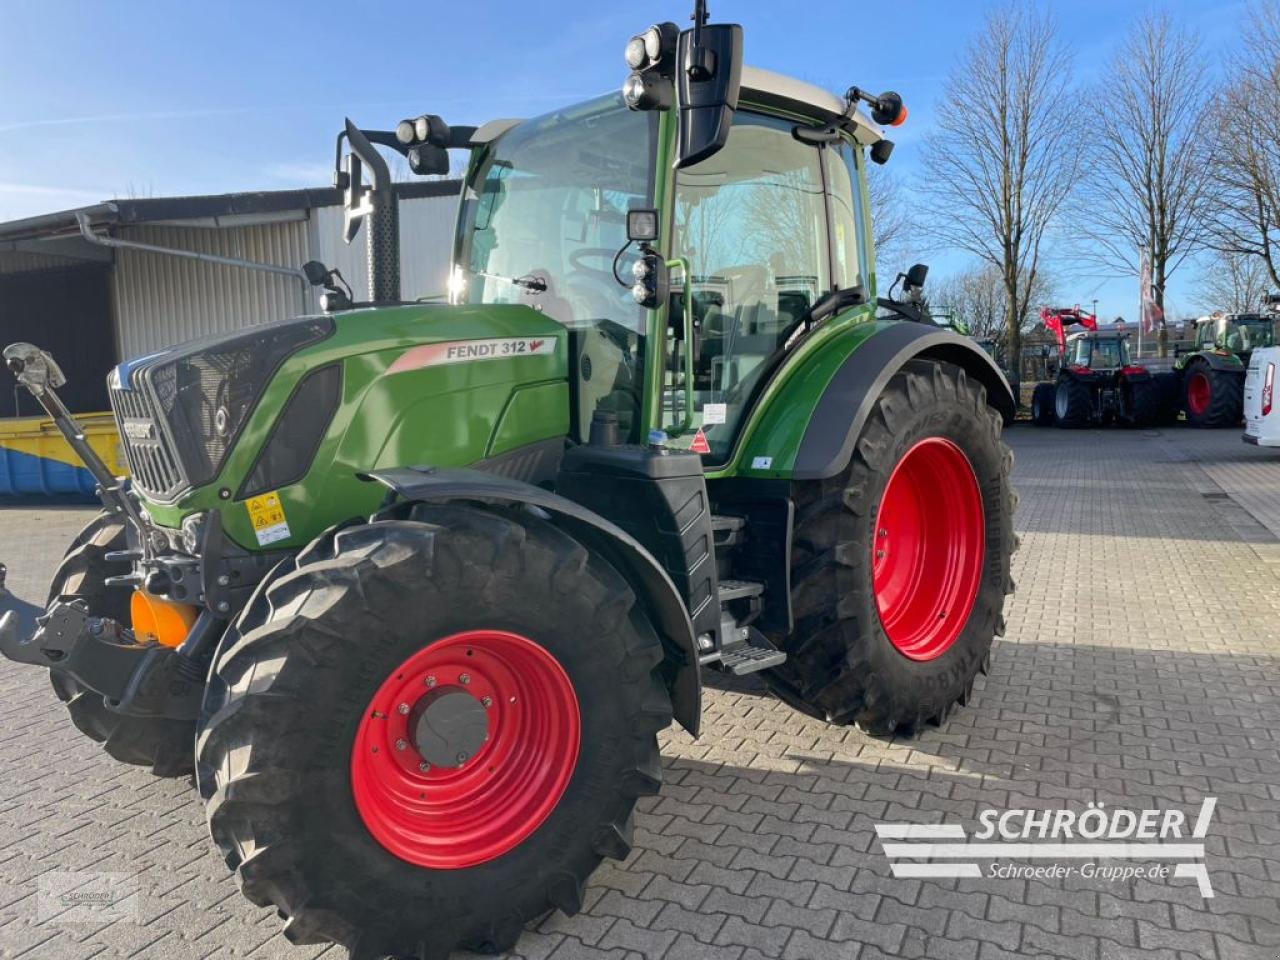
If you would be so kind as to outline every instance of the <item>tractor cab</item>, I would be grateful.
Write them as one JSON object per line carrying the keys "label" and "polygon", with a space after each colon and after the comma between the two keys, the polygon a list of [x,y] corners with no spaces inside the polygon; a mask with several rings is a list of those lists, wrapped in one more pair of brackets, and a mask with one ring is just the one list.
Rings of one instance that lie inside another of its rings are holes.
{"label": "tractor cab", "polygon": [[1195,349],[1199,351],[1214,350],[1238,356],[1246,366],[1252,350],[1276,345],[1276,319],[1273,315],[1257,314],[1219,314],[1200,318],[1196,323]]}
{"label": "tractor cab", "polygon": [[1078,374],[1111,375],[1131,366],[1130,354],[1127,333],[1101,330],[1073,334],[1068,337],[1065,363]]}

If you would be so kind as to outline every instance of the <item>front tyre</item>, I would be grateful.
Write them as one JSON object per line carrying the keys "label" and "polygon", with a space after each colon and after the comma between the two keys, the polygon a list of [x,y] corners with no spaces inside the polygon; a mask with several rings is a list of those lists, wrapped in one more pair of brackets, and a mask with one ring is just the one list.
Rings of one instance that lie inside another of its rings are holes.
{"label": "front tyre", "polygon": [[[155,775],[171,778],[188,774],[193,770],[192,748],[195,728],[189,721],[125,715],[109,710],[102,695],[80,683],[69,674],[54,667],[50,669],[50,679],[56,695],[64,702],[75,726],[88,737],[102,744],[108,755],[121,762],[150,768]],[[124,522],[115,515],[103,510],[74,538],[50,583],[48,606],[59,600],[84,602],[92,616],[111,618],[127,626],[130,622],[131,588],[107,584],[107,578],[128,574],[132,567],[127,561],[107,560],[108,554],[129,548]]]}
{"label": "front tyre", "polygon": [[1086,426],[1090,422],[1092,410],[1091,393],[1088,386],[1072,376],[1066,376],[1057,382],[1054,400],[1055,423],[1059,428],[1072,429]]}
{"label": "front tyre", "polygon": [[670,699],[657,671],[662,647],[620,574],[563,532],[528,513],[455,506],[405,505],[392,515],[326,533],[260,588],[216,654],[197,751],[199,788],[205,799],[211,834],[250,901],[278,908],[293,943],[340,942],[356,957],[445,956],[456,946],[493,953],[513,946],[525,923],[556,907],[570,914],[580,909],[584,883],[604,856],[623,858],[629,853],[636,797],[657,792],[661,776],[655,733],[671,721]]}
{"label": "front tyre", "polygon": [[1012,454],[1001,439],[1001,416],[986,403],[985,389],[955,365],[915,360],[891,379],[864,426],[847,470],[833,478],[795,484],[796,514],[792,563],[794,631],[775,640],[788,654],[787,662],[766,674],[766,681],[782,699],[803,712],[834,723],[856,723],[873,734],[914,733],[925,723],[942,723],[954,703],[967,703],[977,672],[986,670],[992,638],[1003,631],[1002,602],[1012,588],[1010,561],[1015,545],[1012,520],[1016,499],[1010,481]]}

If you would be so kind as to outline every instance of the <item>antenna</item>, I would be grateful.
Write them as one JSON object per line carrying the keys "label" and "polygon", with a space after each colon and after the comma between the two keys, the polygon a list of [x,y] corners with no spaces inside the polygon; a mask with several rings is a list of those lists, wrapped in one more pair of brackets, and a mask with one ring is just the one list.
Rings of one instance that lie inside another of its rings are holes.
{"label": "antenna", "polygon": [[687,50],[684,67],[689,79],[695,82],[701,82],[710,79],[715,71],[715,55],[702,44],[702,28],[707,23],[709,15],[707,8],[706,0],[695,0],[694,12],[691,18],[694,24],[691,41]]}

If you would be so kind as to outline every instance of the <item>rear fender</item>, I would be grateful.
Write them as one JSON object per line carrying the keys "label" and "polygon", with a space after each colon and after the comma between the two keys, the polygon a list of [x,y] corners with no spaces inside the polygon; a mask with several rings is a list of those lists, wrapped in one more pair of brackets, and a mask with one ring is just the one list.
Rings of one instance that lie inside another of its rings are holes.
{"label": "rear fender", "polygon": [[828,383],[811,416],[800,443],[792,476],[797,479],[823,479],[840,473],[849,463],[857,439],[877,400],[892,377],[910,361],[920,359],[941,361],[957,365],[986,388],[987,402],[1000,413],[1007,425],[1017,413],[1014,398],[1006,379],[992,358],[967,338],[948,330],[909,321],[888,325],[871,336],[851,353]]}
{"label": "rear fender", "polygon": [[362,479],[375,480],[405,500],[439,502],[462,500],[484,502],[511,507],[534,506],[548,513],[551,521],[585,546],[604,556],[625,578],[647,610],[664,649],[665,665],[675,720],[692,735],[697,736],[700,724],[701,678],[693,626],[679,592],[657,561],[633,538],[617,526],[583,506],[538,486],[472,468],[392,468],[361,474]]}

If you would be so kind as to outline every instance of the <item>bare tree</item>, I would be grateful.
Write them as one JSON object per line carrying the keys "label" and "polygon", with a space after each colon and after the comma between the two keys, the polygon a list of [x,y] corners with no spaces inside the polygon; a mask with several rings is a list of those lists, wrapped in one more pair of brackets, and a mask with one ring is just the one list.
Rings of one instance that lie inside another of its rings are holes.
{"label": "bare tree", "polygon": [[[1201,119],[1210,95],[1201,47],[1194,35],[1175,25],[1167,12],[1140,17],[1114,56],[1094,99],[1102,105],[1091,141],[1091,168],[1080,194],[1079,229],[1088,240],[1086,258],[1125,273],[1138,275],[1141,250],[1149,250],[1153,300],[1163,310],[1167,280],[1204,239],[1207,209],[1212,195],[1211,164],[1207,162]],[[1167,332],[1162,323],[1157,335],[1161,357],[1167,353]]]}
{"label": "bare tree", "polygon": [[989,12],[983,29],[968,45],[946,85],[936,129],[926,142],[924,160],[931,214],[930,229],[939,241],[969,252],[999,270],[1005,293],[1006,346],[1012,356],[1020,354],[1022,322],[1041,269],[1041,244],[1046,232],[1080,178],[1079,102],[1068,86],[1070,71],[1062,67],[1071,60],[1047,15],[1012,3]]}
{"label": "bare tree", "polygon": [[[996,341],[998,354],[1004,357],[1009,306],[1002,270],[991,264],[983,264],[974,269],[949,276],[930,284],[929,297],[930,308],[936,320],[947,317],[965,328],[971,336],[981,339],[990,338]],[[1042,270],[1037,273],[1034,286],[1027,284],[1028,295],[1021,309],[1018,325],[1020,332],[1026,332],[1036,323],[1040,306],[1048,302],[1052,293],[1050,276]]]}
{"label": "bare tree", "polygon": [[884,264],[887,268],[878,269],[883,276],[895,273],[906,265],[897,263],[898,259],[909,252],[915,228],[911,210],[906,196],[894,174],[878,164],[868,167],[867,183],[874,234],[877,264]]}
{"label": "bare tree", "polygon": [[1224,254],[1252,256],[1263,265],[1273,286],[1280,287],[1280,2],[1266,0],[1253,6],[1244,35],[1245,49],[1218,100],[1222,131],[1216,139],[1212,167],[1217,187],[1209,221],[1209,244]]}
{"label": "bare tree", "polygon": [[1266,262],[1261,258],[1252,254],[1236,252],[1219,252],[1206,266],[1201,275],[1197,300],[1206,312],[1221,310],[1230,313],[1245,313],[1257,310],[1263,296],[1269,291],[1271,279]]}

